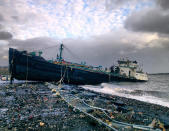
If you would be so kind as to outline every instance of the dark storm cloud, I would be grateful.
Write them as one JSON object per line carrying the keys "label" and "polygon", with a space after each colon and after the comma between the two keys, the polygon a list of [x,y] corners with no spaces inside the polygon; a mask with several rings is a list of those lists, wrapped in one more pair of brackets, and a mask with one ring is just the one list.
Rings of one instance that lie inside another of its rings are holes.
{"label": "dark storm cloud", "polygon": [[138,1],[136,0],[106,0],[105,2],[105,6],[107,10],[110,10],[118,8],[123,6],[127,3],[135,3]]}
{"label": "dark storm cloud", "polygon": [[168,10],[169,8],[169,0],[157,0],[157,5],[158,5],[162,6],[160,7],[166,10]]}
{"label": "dark storm cloud", "polygon": [[[41,37],[37,38],[29,39],[25,40],[11,39],[7,41],[2,43],[0,40],[0,48],[1,46],[0,55],[0,66],[7,66],[8,64],[8,59],[7,61],[8,55],[8,51],[9,47],[14,48],[21,50],[25,50],[29,51],[40,50],[44,51],[44,55],[43,56],[48,59],[49,58],[56,57],[56,51],[57,51],[56,47],[54,47],[55,45],[59,47],[58,42],[54,39],[49,38],[45,37]],[[47,47],[51,47],[51,46],[53,47],[45,50],[43,50]]]}
{"label": "dark storm cloud", "polygon": [[[77,62],[85,61],[90,65],[99,66],[97,65],[102,65],[105,67],[109,67],[114,64],[116,64],[117,60],[120,58],[125,58],[127,57],[133,60],[137,60],[141,65],[144,64],[144,68],[146,72],[152,73],[163,72],[169,72],[168,66],[165,65],[169,65],[169,57],[168,59],[169,54],[169,50],[166,48],[167,44],[160,47],[148,47],[148,46],[141,49],[139,49],[135,46],[130,44],[126,44],[116,39],[109,37],[101,36],[100,38],[96,37],[92,40],[88,41],[80,40],[74,40],[70,39],[68,40],[64,40],[66,46],[72,51],[74,55],[71,55],[65,48],[64,53],[64,57],[65,59],[70,61]],[[77,59],[73,57],[78,56],[78,59]],[[74,43],[79,43],[77,44]]]}
{"label": "dark storm cloud", "polygon": [[17,16],[11,16],[12,19],[16,21],[19,21],[19,17]]}
{"label": "dark storm cloud", "polygon": [[148,44],[153,45],[155,45],[160,48],[163,48],[169,52],[169,37],[165,35],[166,36],[161,35],[161,37],[157,39],[153,40]]}
{"label": "dark storm cloud", "polygon": [[35,38],[24,40],[13,39],[9,41],[9,47],[13,47],[18,49],[21,50],[26,50],[31,51],[47,47],[52,45],[56,45],[59,43],[55,42],[57,41],[48,37],[37,37],[39,38]]}
{"label": "dark storm cloud", "polygon": [[155,32],[160,33],[169,34],[169,13],[166,13],[162,11],[159,9],[152,9],[150,10],[142,11],[135,13],[132,14],[126,19],[125,24],[125,28],[129,30],[141,32]]}
{"label": "dark storm cloud", "polygon": [[124,27],[129,30],[136,32],[146,32],[164,34],[169,34],[169,24],[168,26],[169,20],[169,0],[156,0],[155,6],[145,10],[141,10],[137,12],[132,12],[132,14],[131,15],[127,17]]}
{"label": "dark storm cloud", "polygon": [[[169,44],[166,43],[169,42],[169,40],[158,40],[163,43],[160,47],[156,46],[157,47],[151,47],[148,45],[145,47],[140,49],[135,45],[127,44],[122,42],[119,38],[114,38],[117,37],[110,34],[108,35],[104,35],[97,37],[92,37],[94,38],[88,41],[77,39],[79,40],[74,40],[70,39],[64,40],[65,45],[76,55],[79,57],[79,60],[74,58],[71,54],[64,50],[64,57],[66,60],[78,62],[82,61],[86,61],[88,65],[93,65],[97,66],[98,65],[102,65],[105,67],[109,67],[114,64],[115,64],[118,59],[121,58],[125,58],[127,57],[133,60],[138,60],[138,61],[141,65],[144,64],[144,68],[146,72],[152,73],[163,72],[169,72],[168,66],[165,65],[169,65],[169,57],[168,59],[169,53],[169,49],[166,48]],[[153,45],[156,41],[151,41]],[[74,44],[77,43],[79,44]]]}
{"label": "dark storm cloud", "polygon": [[106,9],[108,10],[112,9],[117,8],[126,2],[126,0],[106,0],[105,3]]}
{"label": "dark storm cloud", "polygon": [[[44,21],[43,17],[43,15],[40,15],[39,12],[36,12],[36,9],[29,9],[29,5],[27,5],[27,2],[23,0],[0,0],[0,24],[2,24],[4,29],[2,30],[5,31],[10,30],[15,37],[23,35],[19,32],[30,32],[27,30],[31,30],[33,28],[31,27],[36,28],[36,31],[38,30],[37,28],[40,26],[39,21],[40,23],[42,18],[44,22],[45,21],[49,21],[45,19]],[[1,30],[1,26],[0,28]],[[26,33],[25,34],[26,36]]]}
{"label": "dark storm cloud", "polygon": [[[126,45],[122,43],[118,40],[111,40],[115,38],[112,36],[108,36],[108,37],[105,35],[100,38],[98,37],[94,37],[93,39],[87,40],[75,39],[77,40],[71,39],[64,39],[63,42],[65,46],[64,55],[64,57],[72,61],[72,59],[75,63],[76,61],[80,62],[84,60],[85,62],[86,60],[89,64],[93,64],[96,65],[101,64],[100,60],[102,61],[102,65],[106,66],[107,65],[111,64],[113,60],[113,58],[117,57],[126,53],[130,53],[137,48],[129,45]],[[31,51],[40,49],[44,49],[52,46],[56,46],[58,48],[52,48],[44,50],[44,54],[46,58],[56,57],[56,55],[59,49],[59,41],[55,39],[45,37],[39,37],[41,38],[36,38],[24,40],[21,40],[13,39],[9,41],[9,47],[13,47],[16,48],[20,50],[26,50]]]}
{"label": "dark storm cloud", "polygon": [[[97,36],[87,40],[77,39],[64,39],[62,43],[66,46],[65,47],[63,54],[64,59],[68,61],[81,63],[79,62],[84,61],[86,61],[88,65],[99,66],[97,65],[102,65],[105,67],[109,67],[114,64],[115,64],[118,59],[122,57],[127,57],[133,60],[138,60],[139,63],[144,64],[144,67],[145,71],[152,73],[159,72],[169,72],[168,66],[166,65],[169,65],[169,58],[168,60],[169,52],[167,48],[166,49],[167,44],[159,48],[155,47],[147,47],[140,49],[133,45],[124,43],[118,38],[117,37],[110,34],[107,35]],[[41,49],[43,49],[43,56],[47,59],[55,59],[59,49],[59,41],[55,39],[44,37],[46,38],[42,37],[40,38],[36,38],[32,39],[22,40],[13,39],[9,41],[9,43],[8,47],[11,47],[16,48],[20,50],[26,50],[31,51]],[[4,45],[0,53],[0,57],[1,65],[7,64],[8,63],[4,56],[8,56],[8,50],[6,50],[6,46]],[[52,48],[47,48],[50,47],[53,46]],[[152,43],[154,42],[153,40]]]}
{"label": "dark storm cloud", "polygon": [[[93,65],[98,66],[98,65],[109,66],[113,64],[113,60],[114,61],[121,56],[123,56],[129,54],[134,51],[136,47],[124,44],[119,41],[114,40],[116,41],[111,40],[111,41],[104,39],[106,37],[101,37],[103,38],[97,38],[90,41],[78,40],[74,40],[70,39],[68,40],[64,40],[65,42],[65,46],[75,55],[70,54],[65,48],[65,56],[68,60],[72,60],[80,62],[82,61],[86,61],[89,65]],[[79,59],[74,58],[77,56]],[[78,43],[80,44],[75,44]]]}
{"label": "dark storm cloud", "polygon": [[4,6],[5,5],[5,1],[1,0],[0,2],[0,6]]}
{"label": "dark storm cloud", "polygon": [[169,64],[169,57],[168,59],[169,54],[169,50],[164,47],[159,48],[159,47],[149,47],[139,50],[136,52],[132,54],[130,54],[136,56],[136,60],[140,61],[143,66],[145,70],[146,71],[150,73],[156,73],[165,72],[163,73],[169,72],[168,66]]}
{"label": "dark storm cloud", "polygon": [[0,26],[0,30],[3,29],[3,25],[1,23]]}
{"label": "dark storm cloud", "polygon": [[2,31],[0,33],[0,40],[5,40],[12,39],[12,34],[8,32]]}
{"label": "dark storm cloud", "polygon": [[125,22],[124,27],[128,30],[135,32],[150,33],[157,33],[158,37],[147,43],[147,47],[144,48],[140,50],[137,50],[137,52],[132,54],[138,57],[137,59],[141,59],[143,62],[147,71],[150,72],[169,72],[169,69],[167,69],[169,65],[169,23],[169,0],[157,0],[155,6],[145,10],[141,10],[137,12],[133,12],[127,18]]}
{"label": "dark storm cloud", "polygon": [[4,21],[4,17],[0,14],[0,21]]}

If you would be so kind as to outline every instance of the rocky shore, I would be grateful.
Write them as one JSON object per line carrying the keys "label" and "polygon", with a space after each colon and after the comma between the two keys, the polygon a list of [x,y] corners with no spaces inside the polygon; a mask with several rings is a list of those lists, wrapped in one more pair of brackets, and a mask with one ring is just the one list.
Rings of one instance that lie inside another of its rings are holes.
{"label": "rocky shore", "polygon": [[[77,131],[110,130],[105,127],[99,124],[82,113],[76,111],[71,107],[67,105],[67,103],[59,97],[55,96],[50,89],[48,84],[42,83],[28,83],[27,85],[23,84],[7,85],[1,85],[0,88],[0,130],[15,130],[24,131],[22,130],[34,131],[45,130],[43,131],[58,130],[56,131],[62,130]],[[106,109],[109,111],[108,113],[110,117],[114,119],[122,122],[126,122],[131,124],[152,125],[156,128],[163,130],[169,130],[169,108],[153,104],[142,102],[136,100],[115,96],[108,95],[94,92],[84,89],[80,87],[70,86],[64,85],[61,90],[66,90],[72,94],[82,99],[90,105],[95,106]]]}

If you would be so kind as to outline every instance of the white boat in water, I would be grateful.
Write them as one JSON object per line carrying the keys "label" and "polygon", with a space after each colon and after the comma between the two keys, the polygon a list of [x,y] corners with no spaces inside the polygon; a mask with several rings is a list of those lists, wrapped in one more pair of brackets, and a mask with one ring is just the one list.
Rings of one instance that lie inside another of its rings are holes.
{"label": "white boat in water", "polygon": [[134,78],[138,80],[144,81],[148,81],[148,77],[147,73],[143,72],[143,71],[138,64],[138,63],[137,61],[133,61],[126,59],[122,59],[118,60],[118,66],[116,66],[114,70],[117,71],[115,72],[122,76],[130,78]]}

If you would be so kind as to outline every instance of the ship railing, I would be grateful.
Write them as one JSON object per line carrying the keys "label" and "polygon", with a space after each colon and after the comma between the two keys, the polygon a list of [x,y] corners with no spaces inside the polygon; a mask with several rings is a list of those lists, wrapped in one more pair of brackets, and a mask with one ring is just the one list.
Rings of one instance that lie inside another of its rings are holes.
{"label": "ship railing", "polygon": [[139,66],[135,66],[125,65],[120,65],[117,67],[122,67],[135,69]]}
{"label": "ship railing", "polygon": [[56,61],[52,63],[56,64],[63,65],[73,68],[84,70],[94,72],[99,72],[109,74],[109,72],[107,72],[100,67],[101,66],[97,67],[96,67],[84,65],[74,63],[60,62]]}

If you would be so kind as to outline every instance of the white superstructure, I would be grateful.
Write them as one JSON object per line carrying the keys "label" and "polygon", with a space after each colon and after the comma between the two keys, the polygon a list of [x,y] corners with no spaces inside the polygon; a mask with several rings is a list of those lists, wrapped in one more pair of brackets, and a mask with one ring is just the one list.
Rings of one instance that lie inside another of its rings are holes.
{"label": "white superstructure", "polygon": [[123,59],[118,61],[118,66],[116,66],[120,69],[118,69],[118,73],[123,76],[130,78],[134,78],[138,80],[148,81],[148,78],[147,73],[145,73],[140,69],[138,64],[137,61],[131,61],[127,59],[125,60]]}

